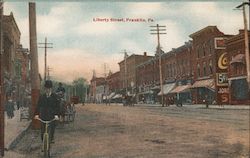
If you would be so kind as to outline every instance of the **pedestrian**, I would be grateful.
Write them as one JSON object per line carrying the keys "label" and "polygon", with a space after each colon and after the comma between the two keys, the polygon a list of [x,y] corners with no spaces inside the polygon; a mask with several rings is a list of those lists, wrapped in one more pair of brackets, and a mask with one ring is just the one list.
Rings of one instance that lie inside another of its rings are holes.
{"label": "pedestrian", "polygon": [[7,115],[8,119],[12,119],[14,116],[14,104],[13,100],[12,100],[10,95],[7,96],[7,101],[5,105],[5,110],[7,113]]}
{"label": "pedestrian", "polygon": [[206,108],[209,108],[209,104],[208,95],[206,94],[204,99],[203,102],[206,106]]}
{"label": "pedestrian", "polygon": [[[39,97],[39,98],[36,111],[35,114],[35,118],[39,118],[39,116],[42,120],[49,121],[55,118],[59,120],[58,116],[60,111],[59,99],[58,101],[57,96],[56,94],[52,92],[52,81],[50,80],[46,80],[44,85],[45,89],[45,93]],[[50,139],[51,143],[54,143],[54,137],[55,129],[56,125],[54,121],[50,123]],[[43,142],[43,135],[45,131],[45,124],[43,123],[41,123],[41,138]]]}

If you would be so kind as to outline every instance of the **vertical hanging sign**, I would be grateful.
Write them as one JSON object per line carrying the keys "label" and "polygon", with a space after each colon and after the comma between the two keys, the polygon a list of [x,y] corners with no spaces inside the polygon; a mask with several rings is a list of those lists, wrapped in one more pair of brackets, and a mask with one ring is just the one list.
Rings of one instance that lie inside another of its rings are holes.
{"label": "vertical hanging sign", "polygon": [[220,104],[228,104],[229,102],[229,96],[228,77],[228,65],[227,52],[225,52],[226,47],[225,46],[225,38],[219,37],[218,37],[214,39],[214,40],[216,55],[217,58],[216,59],[217,64],[216,69],[216,85],[217,99],[217,103]]}

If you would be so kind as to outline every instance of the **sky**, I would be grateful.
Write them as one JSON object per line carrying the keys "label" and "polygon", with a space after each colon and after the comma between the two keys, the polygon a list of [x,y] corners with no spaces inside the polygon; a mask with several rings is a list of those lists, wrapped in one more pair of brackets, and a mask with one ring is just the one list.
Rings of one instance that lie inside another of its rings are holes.
{"label": "sky", "polygon": [[[228,1],[168,1],[163,2],[108,2],[100,1],[96,2],[84,1],[76,1],[72,2],[68,1],[36,1],[37,27],[37,43],[43,43],[46,36],[48,42],[53,44],[53,48],[48,49],[48,65],[51,69],[50,74],[53,79],[65,82],[69,82],[79,77],[83,77],[90,81],[94,69],[98,77],[102,76],[110,70],[113,72],[119,71],[119,67],[118,63],[124,59],[124,49],[130,54],[142,54],[146,51],[148,55],[154,55],[156,50],[157,40],[156,36],[150,34],[150,27],[157,24],[166,26],[166,35],[162,35],[160,39],[162,49],[167,52],[182,45],[187,41],[191,40],[189,35],[209,25],[217,26],[219,30],[226,34],[238,34],[238,30],[243,28],[243,19],[242,10],[233,10],[242,2],[240,0]],[[28,1],[10,1],[4,3],[4,14],[8,15],[12,12],[19,28],[21,32],[21,43],[24,48],[29,48],[29,32]],[[39,71],[43,77],[44,71],[44,49],[38,47],[39,65]],[[127,18],[132,19],[146,19],[142,22],[126,21]],[[111,18],[116,19],[124,18],[124,22],[115,22],[110,20]],[[96,21],[99,17],[103,21]],[[105,72],[104,65],[107,64]]]}

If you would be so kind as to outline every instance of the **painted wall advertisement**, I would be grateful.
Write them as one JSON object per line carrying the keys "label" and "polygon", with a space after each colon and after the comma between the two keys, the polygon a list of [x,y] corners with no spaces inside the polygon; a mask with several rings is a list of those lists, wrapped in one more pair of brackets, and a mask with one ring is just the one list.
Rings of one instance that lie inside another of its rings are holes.
{"label": "painted wall advertisement", "polygon": [[228,75],[227,71],[228,65],[227,53],[225,51],[225,39],[220,37],[219,38],[215,38],[214,45],[215,43],[215,48],[217,56],[217,60],[216,77],[216,83],[217,99],[217,103],[220,104],[229,104],[229,94],[228,79]]}

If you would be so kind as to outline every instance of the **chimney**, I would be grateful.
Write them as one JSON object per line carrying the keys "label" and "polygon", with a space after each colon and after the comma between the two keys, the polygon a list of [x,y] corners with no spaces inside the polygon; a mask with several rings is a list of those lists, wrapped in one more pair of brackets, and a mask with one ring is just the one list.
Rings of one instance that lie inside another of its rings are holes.
{"label": "chimney", "polygon": [[148,56],[147,55],[147,52],[144,52],[144,57]]}

